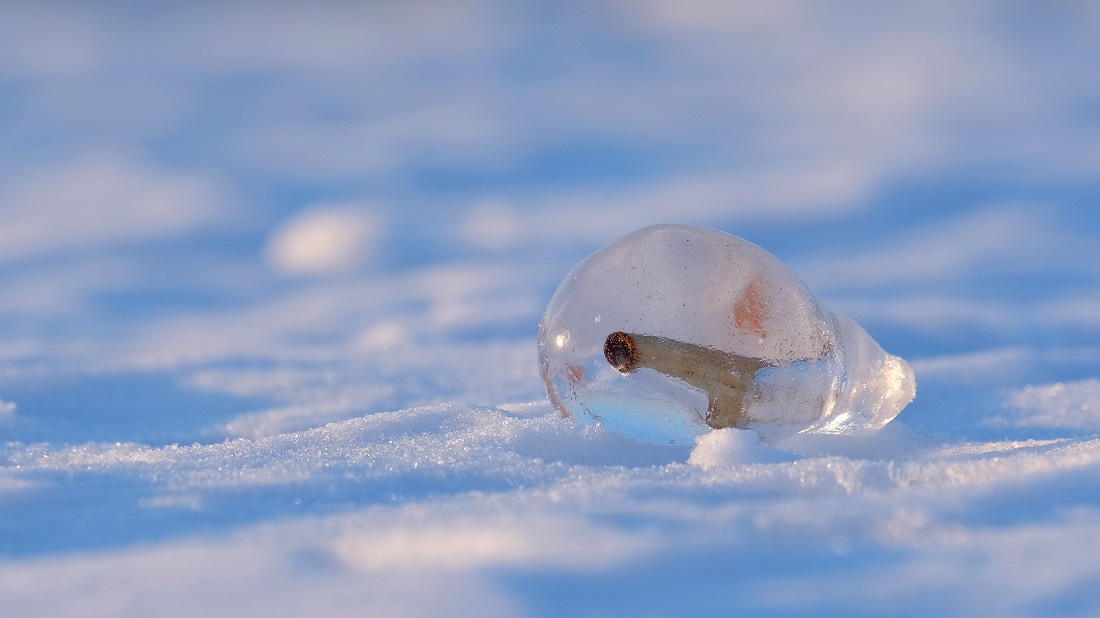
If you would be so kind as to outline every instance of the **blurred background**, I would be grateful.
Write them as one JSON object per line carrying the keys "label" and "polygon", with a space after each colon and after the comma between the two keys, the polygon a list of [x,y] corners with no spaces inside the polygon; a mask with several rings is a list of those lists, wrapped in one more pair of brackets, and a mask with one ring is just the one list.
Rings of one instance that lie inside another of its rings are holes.
{"label": "blurred background", "polygon": [[0,430],[7,440],[189,442],[286,432],[364,413],[448,400],[494,405],[542,398],[533,350],[538,321],[553,290],[577,260],[646,223],[679,222],[717,227],[757,243],[785,260],[825,302],[859,320],[888,350],[914,360],[927,372],[950,371],[952,354],[986,357],[1015,381],[1089,378],[1100,360],[1100,206],[1100,6],[1093,2],[1021,3],[614,2],[470,2],[3,3],[0,7],[0,405]]}

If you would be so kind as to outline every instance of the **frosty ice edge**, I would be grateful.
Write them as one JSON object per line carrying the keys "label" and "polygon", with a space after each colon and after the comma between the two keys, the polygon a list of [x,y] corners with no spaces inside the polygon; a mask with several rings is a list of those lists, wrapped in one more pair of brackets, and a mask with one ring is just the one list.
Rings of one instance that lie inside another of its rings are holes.
{"label": "frosty ice edge", "polygon": [[771,443],[797,433],[866,433],[876,431],[895,417],[915,396],[914,372],[903,359],[886,353],[860,326],[820,304],[800,279],[772,254],[740,238],[712,229],[683,225],[656,225],[633,232],[585,258],[568,275],[552,297],[541,323],[538,340],[539,363],[549,398],[562,413],[584,423],[597,423],[638,440],[659,443],[687,444],[712,428],[752,429]]}

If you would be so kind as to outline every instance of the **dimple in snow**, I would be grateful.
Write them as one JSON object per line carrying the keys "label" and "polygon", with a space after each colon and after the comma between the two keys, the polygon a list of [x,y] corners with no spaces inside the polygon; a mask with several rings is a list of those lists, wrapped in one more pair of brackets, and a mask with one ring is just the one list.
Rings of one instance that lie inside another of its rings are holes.
{"label": "dimple in snow", "polygon": [[656,225],[639,230],[590,255],[571,271],[552,298],[541,323],[538,342],[540,367],[550,399],[562,413],[588,423],[598,423],[631,437],[648,442],[686,444],[709,429],[730,427],[755,430],[765,441],[776,441],[797,433],[868,433],[879,429],[895,417],[915,396],[915,378],[906,361],[887,353],[857,324],[819,304],[802,281],[776,257],[743,239],[711,229],[682,225]]}

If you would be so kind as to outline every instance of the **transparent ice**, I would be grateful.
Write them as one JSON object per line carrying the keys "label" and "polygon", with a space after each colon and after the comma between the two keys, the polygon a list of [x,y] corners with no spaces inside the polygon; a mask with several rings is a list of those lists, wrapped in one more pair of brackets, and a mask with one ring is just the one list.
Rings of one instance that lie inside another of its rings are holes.
{"label": "transparent ice", "polygon": [[541,323],[538,344],[540,367],[550,399],[561,412],[583,423],[597,423],[638,440],[659,443],[688,444],[711,428],[730,427],[755,430],[765,441],[773,442],[797,433],[865,433],[877,430],[894,418],[915,396],[915,378],[906,361],[887,353],[856,323],[823,307],[794,273],[772,254],[740,238],[711,229],[683,225],[655,225],[634,232],[592,254],[570,272],[552,298]]}

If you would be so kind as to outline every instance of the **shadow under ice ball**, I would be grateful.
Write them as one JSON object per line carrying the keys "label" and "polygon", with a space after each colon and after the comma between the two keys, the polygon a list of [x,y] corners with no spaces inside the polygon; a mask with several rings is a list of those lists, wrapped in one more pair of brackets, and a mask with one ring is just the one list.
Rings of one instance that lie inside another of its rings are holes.
{"label": "shadow under ice ball", "polygon": [[710,428],[732,427],[755,430],[764,440],[775,441],[796,433],[866,433],[879,429],[895,417],[915,396],[915,378],[906,361],[886,353],[859,325],[819,304],[802,281],[772,254],[742,239],[711,229],[682,225],[657,225],[638,230],[589,256],[571,271],[552,298],[541,323],[538,342],[540,367],[550,399],[562,413],[584,423],[597,423],[641,441],[688,444]]}

